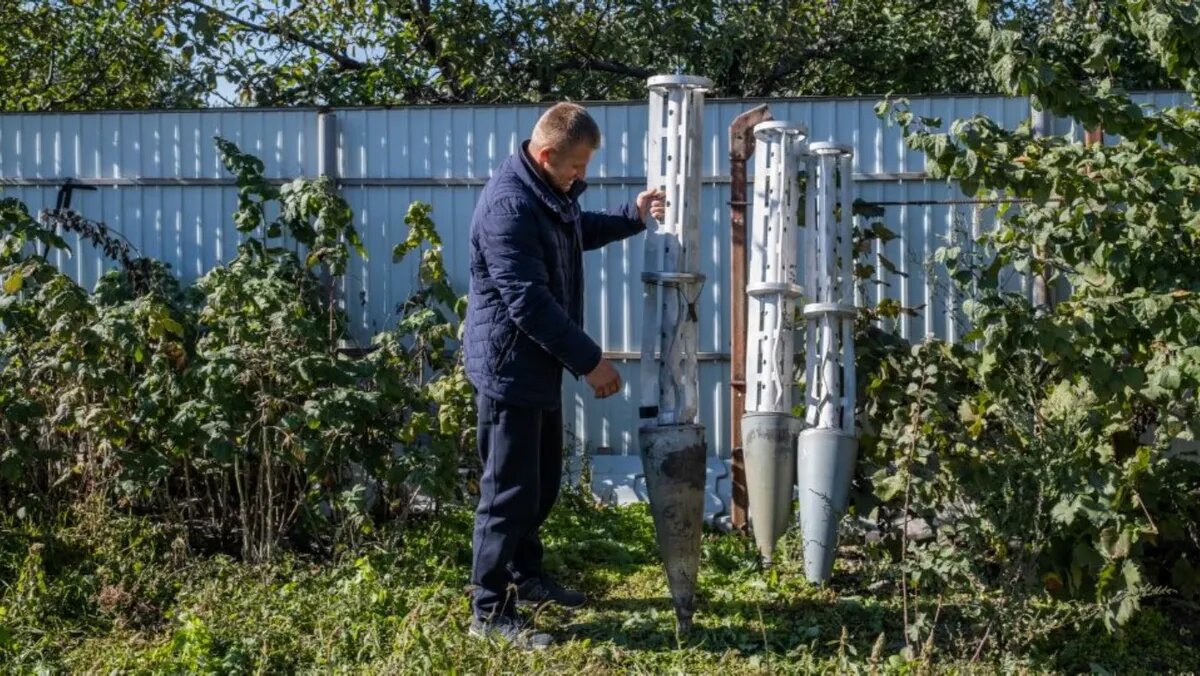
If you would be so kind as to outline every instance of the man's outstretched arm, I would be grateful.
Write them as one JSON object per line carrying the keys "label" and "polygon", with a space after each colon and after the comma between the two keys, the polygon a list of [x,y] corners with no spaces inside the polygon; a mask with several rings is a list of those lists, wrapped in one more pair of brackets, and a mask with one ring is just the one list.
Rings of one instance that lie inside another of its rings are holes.
{"label": "man's outstretched arm", "polygon": [[582,242],[584,250],[593,250],[637,234],[644,230],[646,217],[651,215],[657,219],[662,220],[665,211],[664,194],[656,189],[642,192],[633,203],[624,205],[613,213],[593,212],[584,212],[581,217],[582,225]]}

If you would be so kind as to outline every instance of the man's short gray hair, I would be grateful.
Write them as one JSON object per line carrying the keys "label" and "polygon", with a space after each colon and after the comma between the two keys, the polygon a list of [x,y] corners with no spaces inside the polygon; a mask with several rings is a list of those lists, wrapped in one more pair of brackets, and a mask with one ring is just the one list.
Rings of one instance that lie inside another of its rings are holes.
{"label": "man's short gray hair", "polygon": [[599,148],[601,141],[601,132],[595,121],[582,106],[572,103],[558,103],[547,110],[536,123],[531,137],[532,145],[536,147],[548,147],[556,149],[571,149],[584,142],[594,149]]}

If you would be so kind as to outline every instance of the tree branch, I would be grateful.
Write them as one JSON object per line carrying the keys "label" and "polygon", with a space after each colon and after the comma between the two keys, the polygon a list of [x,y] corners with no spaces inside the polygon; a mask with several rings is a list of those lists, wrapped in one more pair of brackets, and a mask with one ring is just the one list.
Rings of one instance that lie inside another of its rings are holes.
{"label": "tree branch", "polygon": [[[91,71],[92,76],[85,79],[82,85],[77,87],[70,95],[60,99],[51,99],[38,107],[44,111],[51,111],[62,110],[71,105],[88,97],[103,79],[105,74],[103,69],[95,69]],[[86,56],[86,60],[95,63],[99,56],[94,48],[90,48]],[[47,81],[46,92],[50,91],[52,82]]]}
{"label": "tree branch", "polygon": [[605,72],[612,74],[643,79],[654,75],[655,71],[631,65],[587,57],[574,57],[561,62],[552,70],[557,71],[576,70]]}
{"label": "tree branch", "polygon": [[[421,46],[437,68],[442,82],[449,90],[449,100],[443,94],[438,97],[449,102],[475,101],[476,86],[463,86],[460,66],[446,55],[435,31],[438,25],[432,13],[431,0],[418,0],[415,14],[408,19],[420,27],[421,34],[419,40]],[[478,5],[466,2],[462,9],[465,15],[461,20],[468,23],[474,18],[471,14],[478,9]]]}
{"label": "tree branch", "polygon": [[756,85],[752,96],[760,97],[773,96],[775,87],[781,79],[798,71],[805,65],[812,61],[829,55],[837,45],[822,44],[819,40],[818,46],[808,48],[798,52],[785,52],[780,58],[765,79]]}
{"label": "tree branch", "polygon": [[260,25],[241,18],[231,13],[218,9],[198,0],[182,0],[187,4],[253,31],[272,35],[301,44],[329,57],[343,70],[365,70],[369,65],[357,60],[337,50],[330,46],[316,41],[283,26],[281,21],[275,26]]}

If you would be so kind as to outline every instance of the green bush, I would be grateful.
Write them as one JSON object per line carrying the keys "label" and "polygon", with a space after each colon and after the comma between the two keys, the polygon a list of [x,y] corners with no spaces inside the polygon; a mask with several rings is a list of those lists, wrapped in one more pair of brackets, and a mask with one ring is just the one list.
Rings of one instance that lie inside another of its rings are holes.
{"label": "green bush", "polygon": [[[448,285],[428,205],[414,204],[405,218],[411,234],[394,256],[421,251],[421,284],[402,309],[397,328],[376,336],[374,350],[364,358],[348,357],[338,346],[347,337],[345,316],[332,293],[353,252],[364,255],[348,206],[326,179],[299,179],[277,189],[262,177],[262,162],[217,139],[225,164],[239,178],[239,207],[233,220],[247,236],[234,257],[184,289],[164,265],[136,257],[102,225],[55,213],[59,226],[82,232],[116,258],[121,267],[104,275],[91,295],[49,264],[44,252],[67,246],[52,228],[31,218],[23,205],[9,199],[0,204],[0,281],[0,323],[0,504],[18,514],[50,515],[94,497],[187,527],[194,547],[236,551],[248,559],[270,559],[284,540],[324,547],[371,528],[372,517],[406,516],[417,491],[436,502],[462,495],[461,465],[468,464],[472,399],[454,344],[463,306]],[[301,252],[277,244],[286,235]]]}
{"label": "green bush", "polygon": [[[1097,618],[1112,631],[1129,621],[1147,596],[1174,595],[1195,600],[1200,559],[1200,455],[1194,448],[1200,428],[1200,348],[1194,343],[1200,332],[1200,112],[1187,107],[1143,111],[1113,81],[1121,66],[1117,46],[1099,25],[1086,78],[1068,77],[1051,44],[1026,44],[1014,30],[982,23],[997,78],[1011,94],[1031,97],[1036,107],[1121,136],[1117,144],[1086,146],[1068,137],[1034,135],[1030,122],[1008,131],[982,115],[955,122],[943,133],[940,120],[916,117],[903,100],[880,104],[879,115],[901,126],[908,147],[924,153],[931,175],[955,180],[969,196],[998,205],[998,225],[969,247],[945,246],[936,255],[957,284],[973,329],[964,339],[973,349],[933,342],[911,347],[875,334],[862,337],[861,386],[866,406],[858,509],[880,525],[905,595],[924,603],[908,625],[914,636],[934,621],[929,611],[946,590],[970,590],[1002,601],[990,611],[975,609],[990,641],[1008,647],[1031,644],[1055,626]],[[1171,23],[1177,4],[1132,2],[1115,8],[1118,17],[1151,37],[1142,48],[1174,65],[1194,96],[1196,62],[1172,62],[1169,54],[1194,50],[1200,39],[1195,24]],[[1047,302],[1003,289],[1001,272],[1024,272],[1050,296]],[[1057,616],[1048,610],[1051,597],[1091,601],[1079,616]],[[925,537],[908,537],[914,520],[928,527]]]}

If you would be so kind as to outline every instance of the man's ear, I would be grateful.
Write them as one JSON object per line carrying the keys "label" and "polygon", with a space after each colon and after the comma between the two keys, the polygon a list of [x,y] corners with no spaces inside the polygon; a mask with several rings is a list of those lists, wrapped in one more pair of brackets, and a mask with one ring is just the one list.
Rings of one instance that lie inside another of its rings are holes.
{"label": "man's ear", "polygon": [[541,146],[536,149],[534,153],[534,159],[540,164],[548,164],[553,153],[553,149],[548,145],[546,146]]}

